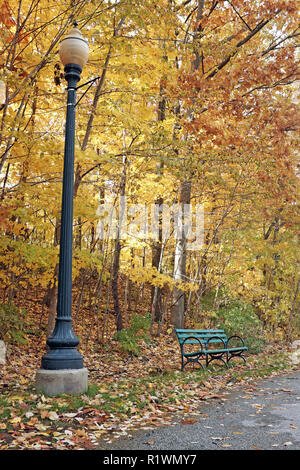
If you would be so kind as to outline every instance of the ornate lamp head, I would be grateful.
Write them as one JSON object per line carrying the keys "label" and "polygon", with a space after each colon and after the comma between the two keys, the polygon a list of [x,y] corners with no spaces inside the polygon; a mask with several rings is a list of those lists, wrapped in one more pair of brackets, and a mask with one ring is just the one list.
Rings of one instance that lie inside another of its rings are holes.
{"label": "ornate lamp head", "polygon": [[77,27],[77,21],[74,22],[74,27],[66,37],[61,41],[60,46],[59,52],[61,60],[64,66],[70,64],[74,64],[78,65],[82,68],[85,66],[88,60],[89,50],[88,42],[84,39],[80,31]]}

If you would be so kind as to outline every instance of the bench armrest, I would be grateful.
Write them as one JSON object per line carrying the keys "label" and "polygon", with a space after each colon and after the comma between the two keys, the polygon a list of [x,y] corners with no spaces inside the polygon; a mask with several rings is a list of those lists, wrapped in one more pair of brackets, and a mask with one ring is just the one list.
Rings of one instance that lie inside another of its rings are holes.
{"label": "bench armrest", "polygon": [[216,339],[222,342],[225,350],[226,348],[226,344],[223,338],[220,337],[216,335],[217,336],[213,336],[208,339],[205,345],[206,349],[207,350],[208,350],[208,346],[210,342],[211,341],[216,340]]}
{"label": "bench armrest", "polygon": [[[184,352],[183,347],[184,349],[184,345],[187,340],[192,340],[190,339],[198,341],[199,345],[200,345],[201,349],[199,352],[199,354],[203,352],[203,344],[199,338],[195,336],[191,336],[184,338],[185,339],[181,342],[181,346],[182,352]],[[190,342],[189,344],[191,344]]]}
{"label": "bench armrest", "polygon": [[227,341],[227,346],[228,348],[229,341],[233,339],[237,339],[241,341],[242,344],[241,345],[243,348],[245,345],[244,341],[240,336],[236,335],[233,335],[229,337]]}

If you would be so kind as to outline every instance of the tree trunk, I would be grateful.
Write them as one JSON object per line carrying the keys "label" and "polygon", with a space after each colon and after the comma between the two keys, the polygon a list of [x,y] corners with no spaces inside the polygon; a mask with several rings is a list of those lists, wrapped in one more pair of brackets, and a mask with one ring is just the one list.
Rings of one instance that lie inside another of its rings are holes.
{"label": "tree trunk", "polygon": [[[186,181],[181,184],[180,192],[179,205],[181,209],[181,213],[178,214],[177,230],[177,239],[175,248],[174,265],[174,281],[186,281],[186,260],[187,242],[185,230],[184,211],[184,204],[190,204],[191,188],[191,181]],[[175,328],[184,328],[185,296],[184,292],[181,288],[176,286],[173,291],[173,302],[171,316],[171,322]]]}
{"label": "tree trunk", "polygon": [[[185,230],[184,215],[184,204],[190,204],[191,192],[191,175],[187,175],[181,184],[180,189],[179,203],[181,210],[181,217],[179,213],[177,229],[178,228],[174,257],[174,281],[186,281],[186,260],[187,242]],[[192,72],[195,72],[199,68],[201,61],[200,47],[199,46],[202,27],[201,22],[203,16],[203,12],[205,0],[198,0],[197,11],[197,19],[193,33],[193,45],[194,59],[191,65]],[[175,328],[184,328],[185,298],[185,294],[180,288],[176,286],[173,291],[173,302],[171,314],[171,321]],[[193,103],[191,108],[187,110],[187,116],[189,120],[193,121]],[[186,135],[186,141],[188,141],[188,135]],[[177,108],[180,109],[180,104]]]}
{"label": "tree trunk", "polygon": [[[162,248],[162,217],[161,213],[163,201],[163,197],[159,197],[155,200],[155,204],[158,205],[158,240],[153,241],[152,248],[152,266],[159,270]],[[156,321],[160,321],[162,316],[162,291],[161,287],[157,286],[152,286],[151,299],[151,304],[152,318]],[[165,120],[166,99],[163,95],[163,87],[161,83],[160,89],[160,93],[161,97],[158,108],[158,114],[157,119],[161,122]],[[157,166],[157,174],[161,175],[163,171],[163,160]],[[167,60],[166,55],[163,59]]]}
{"label": "tree trunk", "polygon": [[[54,269],[54,273],[52,281],[49,282],[47,296],[48,315],[47,334],[47,338],[50,337],[54,329],[56,317],[57,297],[57,284],[59,264],[57,263]],[[60,218],[56,217],[56,221],[53,244],[54,247],[58,245],[60,238],[60,229],[61,227],[60,222]]]}
{"label": "tree trunk", "polygon": [[57,283],[55,277],[49,287],[48,294],[49,309],[48,312],[47,337],[48,339],[51,335],[54,329],[56,316],[57,296]]}
{"label": "tree trunk", "polygon": [[118,213],[117,228],[114,257],[112,277],[112,291],[114,306],[114,312],[116,319],[116,323],[117,331],[123,330],[123,325],[122,316],[119,303],[119,295],[118,288],[119,274],[119,270],[121,247],[120,238],[125,206],[124,208],[124,204],[126,181],[126,169],[127,159],[125,155],[123,158],[123,167],[120,186],[120,201]]}

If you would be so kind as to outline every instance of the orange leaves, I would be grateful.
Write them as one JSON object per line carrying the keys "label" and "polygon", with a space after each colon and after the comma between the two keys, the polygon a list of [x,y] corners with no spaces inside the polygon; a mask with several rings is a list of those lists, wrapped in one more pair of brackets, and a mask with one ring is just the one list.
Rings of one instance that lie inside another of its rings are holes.
{"label": "orange leaves", "polygon": [[197,418],[188,418],[183,420],[182,419],[181,424],[187,425],[191,424],[195,424],[198,420]]}
{"label": "orange leaves", "polygon": [[0,23],[4,24],[7,28],[10,28],[15,25],[15,22],[12,16],[12,12],[8,1],[6,0],[4,0],[1,6],[0,7]]}
{"label": "orange leaves", "polygon": [[0,207],[0,228],[2,228],[2,229],[7,227],[9,214],[9,209],[6,207]]}

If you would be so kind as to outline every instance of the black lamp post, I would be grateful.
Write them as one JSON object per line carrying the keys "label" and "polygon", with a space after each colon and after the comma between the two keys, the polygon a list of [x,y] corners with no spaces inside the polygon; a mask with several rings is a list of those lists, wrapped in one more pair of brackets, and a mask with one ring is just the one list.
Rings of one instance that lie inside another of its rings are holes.
{"label": "black lamp post", "polygon": [[47,370],[78,369],[83,368],[83,358],[76,348],[79,343],[77,336],[73,333],[71,312],[72,302],[72,250],[73,228],[73,201],[74,167],[75,125],[76,87],[80,78],[80,74],[88,59],[89,47],[77,27],[77,23],[74,23],[74,27],[71,31],[61,42],[59,51],[61,60],[64,66],[66,80],[68,85],[67,92],[67,101],[63,179],[60,246],[58,285],[58,298],[56,323],[52,335],[48,338],[47,343],[50,349],[42,358],[42,369]]}

